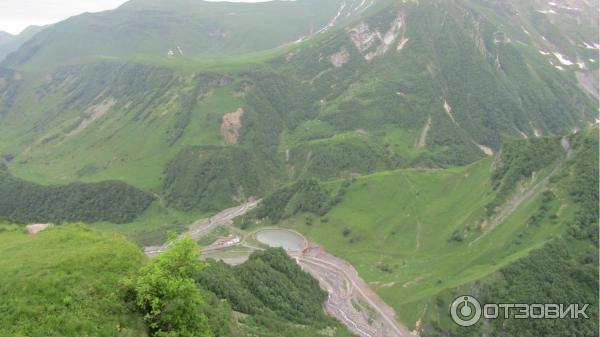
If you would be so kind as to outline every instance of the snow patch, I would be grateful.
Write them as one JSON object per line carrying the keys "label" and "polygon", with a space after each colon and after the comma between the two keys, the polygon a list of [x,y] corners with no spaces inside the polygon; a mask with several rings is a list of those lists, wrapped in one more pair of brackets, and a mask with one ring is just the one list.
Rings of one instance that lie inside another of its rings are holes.
{"label": "snow patch", "polygon": [[28,234],[34,235],[50,227],[52,225],[48,224],[31,224],[26,226],[26,230]]}
{"label": "snow patch", "polygon": [[537,12],[544,14],[556,14],[556,10],[555,12],[553,9],[550,9],[546,10],[537,10]]}
{"label": "snow patch", "polygon": [[568,66],[573,65],[574,63],[568,59],[563,55],[561,53],[555,52],[552,54],[559,60],[561,64]]}
{"label": "snow patch", "polygon": [[528,139],[528,138],[527,134],[526,134],[520,130],[517,130],[524,139]]}

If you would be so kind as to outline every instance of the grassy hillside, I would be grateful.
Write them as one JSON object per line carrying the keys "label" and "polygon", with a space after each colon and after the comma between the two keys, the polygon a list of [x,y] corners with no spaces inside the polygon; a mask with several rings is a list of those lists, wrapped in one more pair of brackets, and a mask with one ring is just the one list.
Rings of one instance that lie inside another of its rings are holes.
{"label": "grassy hillside", "polygon": [[[7,230],[4,225],[0,234],[0,251],[3,258],[0,261],[0,296],[4,299],[0,305],[0,335],[7,336],[123,336],[146,336],[145,328],[140,315],[131,312],[121,300],[117,292],[120,280],[137,271],[144,259],[138,248],[118,235],[105,233],[75,225],[49,229],[33,236],[25,234],[20,230]],[[123,330],[118,333],[119,325]]]}
{"label": "grassy hillside", "polygon": [[[570,205],[562,204],[557,213],[546,203],[542,203],[535,213],[530,216],[527,222],[529,226],[539,227],[560,225],[568,231],[525,257],[480,280],[441,292],[422,310],[423,336],[445,336],[449,335],[479,336],[483,333],[493,335],[537,336],[541,335],[574,336],[598,336],[598,229],[598,134],[596,130],[572,137],[573,151],[562,172],[553,179],[551,193],[565,193]],[[586,312],[591,319],[550,321],[536,320],[501,320],[485,321],[468,328],[459,328],[445,315],[440,315],[456,297],[464,294],[473,294],[486,303],[586,303],[590,306]],[[573,209],[571,216],[565,216],[563,211],[568,207]]]}
{"label": "grassy hillside", "polygon": [[0,262],[0,294],[4,300],[0,305],[0,334],[8,336],[162,336],[166,333],[178,333],[174,336],[198,336],[225,337],[259,335],[269,337],[305,336],[310,337],[326,332],[330,336],[345,337],[351,335],[341,324],[325,314],[322,305],[327,296],[319,287],[318,282],[301,270],[299,266],[280,249],[254,253],[247,262],[235,267],[212,261],[208,267],[196,255],[198,247],[190,240],[175,244],[168,252],[150,261],[146,260],[139,249],[119,235],[98,231],[82,225],[69,225],[52,227],[35,235],[25,234],[23,227],[0,222],[0,248],[3,258]]}
{"label": "grassy hillside", "polygon": [[[543,32],[527,35],[517,26],[536,22],[573,37],[572,26],[533,15],[532,8],[510,2],[499,8],[476,1],[443,2],[434,0],[400,3],[384,1],[347,3],[336,26],[303,42],[272,49],[256,41],[258,35],[276,43],[272,34],[292,35],[337,13],[339,1],[305,1],[250,4],[146,1],[132,1],[117,10],[73,18],[41,32],[18,53],[22,67],[6,61],[0,73],[0,153],[17,177],[43,184],[119,180],[164,197],[168,204],[183,210],[213,210],[228,207],[249,196],[262,196],[298,178],[332,179],[405,167],[446,167],[468,164],[497,152],[505,140],[567,133],[586,126],[597,116],[598,100],[586,93],[577,74],[590,75],[597,60],[581,44],[594,38],[583,32],[569,57],[583,60],[586,70],[564,65],[561,71],[548,61],[551,55],[540,54]],[[156,54],[163,44],[176,39],[185,54],[184,42],[204,48],[189,56]],[[315,14],[306,21],[289,20],[285,13],[298,9]],[[84,38],[88,41],[108,39],[111,43],[71,43],[78,48],[66,48],[60,44]],[[204,36],[213,42],[202,43],[201,32],[215,28],[227,37]],[[203,20],[155,20],[167,14],[169,18],[182,14]],[[522,13],[526,22],[513,22],[510,11]],[[206,61],[204,53],[222,55],[217,61]],[[207,27],[198,28],[208,16],[216,18]],[[142,30],[152,32],[156,30],[169,36],[140,34]],[[261,15],[278,17],[276,21],[260,20]],[[67,28],[74,36],[58,34]],[[212,202],[205,196],[218,195]],[[274,30],[270,24],[286,27]]]}
{"label": "grassy hillside", "polygon": [[[576,217],[578,207],[569,190],[556,184],[556,180],[568,166],[565,151],[560,148],[560,138],[542,140],[520,141],[507,147],[499,158],[482,160],[466,167],[441,170],[425,170],[413,169],[383,172],[357,178],[349,185],[343,199],[326,214],[318,217],[313,214],[300,213],[280,223],[284,226],[288,226],[300,231],[321,244],[329,251],[349,261],[385,300],[396,309],[401,321],[412,328],[420,320],[433,297],[442,291],[485,277],[567,232],[569,223]],[[523,168],[506,191],[494,214],[486,209],[500,194],[496,188],[494,179],[504,167],[498,161],[514,156],[530,147],[544,149],[546,143],[561,150],[553,160],[532,156],[530,162],[504,163],[517,169],[517,165]],[[329,183],[332,189],[340,188],[342,181]],[[309,223],[305,220],[309,218],[317,218]]]}

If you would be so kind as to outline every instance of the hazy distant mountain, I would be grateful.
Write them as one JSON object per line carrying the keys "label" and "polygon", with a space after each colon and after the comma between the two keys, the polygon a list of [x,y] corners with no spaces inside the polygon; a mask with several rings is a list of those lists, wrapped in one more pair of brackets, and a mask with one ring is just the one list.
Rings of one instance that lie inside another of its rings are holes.
{"label": "hazy distant mountain", "polygon": [[32,37],[37,33],[43,30],[46,27],[40,26],[28,26],[24,31],[17,35],[13,35],[5,32],[0,32],[0,61],[2,61],[7,55],[16,50],[24,43]]}
{"label": "hazy distant mountain", "polygon": [[14,37],[12,34],[2,31],[0,31],[0,44],[5,43]]}
{"label": "hazy distant mountain", "polygon": [[326,0],[279,1],[258,3],[210,2],[191,0],[168,1],[164,0],[135,0],[127,3],[115,10],[98,13],[89,13],[73,17],[55,25],[30,41],[17,53],[7,60],[7,65],[17,66],[27,63],[31,66],[63,63],[67,61],[96,56],[116,58],[131,57],[151,58],[182,57],[193,59],[213,59],[266,50],[290,43],[332,27],[343,21],[347,21],[360,12],[360,1]]}

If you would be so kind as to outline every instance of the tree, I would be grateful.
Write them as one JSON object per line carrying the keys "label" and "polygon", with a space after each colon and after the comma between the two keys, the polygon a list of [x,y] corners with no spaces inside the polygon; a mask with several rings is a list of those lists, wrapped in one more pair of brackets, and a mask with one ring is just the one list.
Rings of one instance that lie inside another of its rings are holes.
{"label": "tree", "polygon": [[199,310],[204,302],[200,290],[196,286],[193,275],[205,266],[198,258],[196,251],[198,245],[188,237],[180,241],[175,242],[169,250],[154,259],[140,270],[139,274],[134,282],[135,300],[137,306],[143,312],[145,320],[149,327],[152,336],[159,337],[209,337],[213,336],[208,324],[208,318]]}

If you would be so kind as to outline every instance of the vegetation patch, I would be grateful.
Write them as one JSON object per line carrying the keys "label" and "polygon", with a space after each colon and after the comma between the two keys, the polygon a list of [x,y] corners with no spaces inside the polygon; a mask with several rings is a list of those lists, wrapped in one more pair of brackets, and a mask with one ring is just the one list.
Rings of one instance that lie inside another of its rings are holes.
{"label": "vegetation patch", "polygon": [[6,226],[4,231],[0,230],[0,286],[0,336],[13,336],[43,337],[52,336],[118,336],[140,337],[147,336],[141,315],[130,311],[120,297],[120,280],[137,271],[143,260],[143,255],[137,247],[120,236],[94,230],[78,225],[67,225],[52,228],[32,236]]}
{"label": "vegetation patch", "polygon": [[234,205],[251,196],[260,195],[270,184],[270,179],[262,168],[266,165],[262,162],[250,151],[241,147],[215,146],[186,147],[167,166],[163,180],[162,192],[169,204],[182,211],[198,210],[205,211],[214,211],[221,210]]}
{"label": "vegetation patch", "polygon": [[[331,191],[316,180],[302,179],[292,184],[282,188],[272,193],[261,202],[255,213],[259,219],[263,219],[267,218],[274,223],[294,215],[300,212],[308,212],[323,216],[334,206],[341,201],[351,181],[346,181],[334,196]],[[307,218],[306,224],[312,224],[312,218]]]}
{"label": "vegetation patch", "polygon": [[68,185],[56,186],[45,186],[25,181],[13,176],[7,171],[0,168],[0,216],[20,223],[41,222],[51,222],[56,223],[80,221],[90,222],[107,221],[115,223],[124,223],[131,222],[145,210],[154,200],[153,196],[122,182],[114,181],[109,181],[97,183],[72,183]]}

